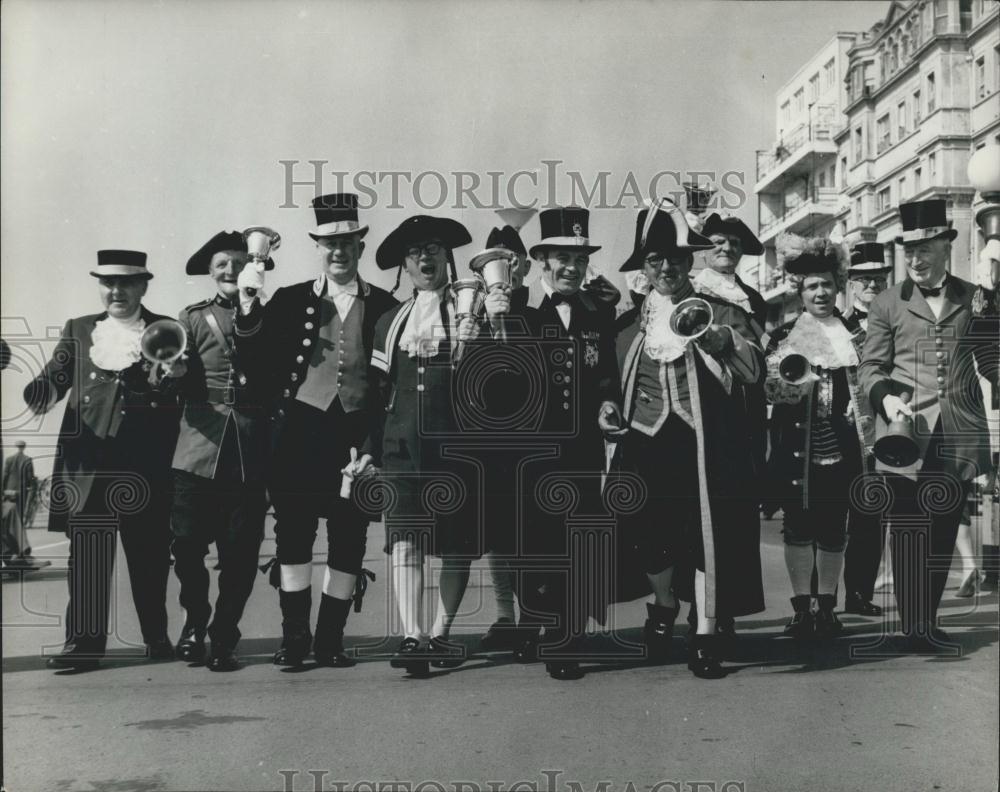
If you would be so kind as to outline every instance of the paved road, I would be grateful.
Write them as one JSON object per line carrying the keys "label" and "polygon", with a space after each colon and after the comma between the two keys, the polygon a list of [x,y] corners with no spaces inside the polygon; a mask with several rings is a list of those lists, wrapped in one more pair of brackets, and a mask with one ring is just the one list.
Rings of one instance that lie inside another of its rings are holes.
{"label": "paved road", "polygon": [[[389,606],[384,557],[372,551],[366,565],[379,572],[362,613],[348,621],[348,645],[359,648],[363,661],[354,669],[279,670],[268,662],[280,631],[276,594],[259,579],[242,626],[244,670],[222,676],[178,662],[150,665],[127,656],[139,634],[124,574],[119,579],[119,641],[99,671],[76,675],[47,671],[41,654],[60,646],[66,545],[38,551],[53,558],[54,568],[3,584],[3,738],[5,787],[13,792],[99,790],[366,790],[395,780],[462,792],[502,788],[588,791],[607,779],[605,792],[699,790],[794,792],[798,790],[995,790],[997,786],[997,595],[957,601],[958,573],[953,573],[943,610],[961,647],[956,657],[908,657],[879,642],[880,623],[846,616],[847,635],[831,644],[798,646],[777,637],[790,611],[777,525],[766,523],[763,552],[767,611],[741,621],[741,645],[724,681],[698,681],[683,666],[683,624],[675,634],[676,661],[657,667],[621,661],[592,666],[579,683],[555,683],[540,668],[512,665],[504,655],[478,655],[461,668],[422,680],[407,679],[379,657]],[[457,628],[470,649],[493,614],[487,573],[480,586],[474,575]],[[638,641],[645,610],[639,602],[616,607],[613,614],[619,637]],[[36,550],[54,539],[36,530],[31,537]],[[317,586],[323,570],[320,552],[313,570]],[[174,639],[182,618],[178,607],[172,613]],[[609,648],[608,635],[594,637],[595,648]]]}

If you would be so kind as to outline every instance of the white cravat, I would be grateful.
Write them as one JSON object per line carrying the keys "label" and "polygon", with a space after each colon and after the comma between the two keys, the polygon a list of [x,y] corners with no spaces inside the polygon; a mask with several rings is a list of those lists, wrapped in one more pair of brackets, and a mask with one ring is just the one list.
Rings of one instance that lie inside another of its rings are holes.
{"label": "white cravat", "polygon": [[736,281],[735,274],[721,274],[710,268],[705,268],[699,272],[692,282],[696,291],[709,294],[737,305],[750,313],[750,299]]}
{"label": "white cravat", "polygon": [[686,345],[685,340],[672,331],[669,325],[670,318],[676,306],[669,295],[663,295],[653,289],[647,297],[643,307],[646,312],[646,333],[645,348],[648,355],[657,362],[670,362],[684,355]]}
{"label": "white cravat", "polygon": [[[572,307],[568,302],[564,301],[556,305],[555,308],[565,329],[568,331],[569,329],[572,317]],[[551,299],[555,292],[553,288],[548,281],[543,278],[541,282],[546,295]]]}
{"label": "white cravat", "polygon": [[92,333],[92,345],[90,351],[90,358],[97,367],[109,371],[122,371],[141,359],[140,341],[145,325],[140,308],[132,316],[124,319],[111,316],[97,322]]}
{"label": "white cravat", "polygon": [[333,300],[338,313],[342,320],[347,317],[359,293],[357,279],[353,279],[350,283],[342,285],[337,283],[327,275],[327,293]]}
{"label": "white cravat", "polygon": [[[438,353],[441,339],[446,337],[446,332],[442,325],[441,302],[446,299],[447,285],[437,290],[418,290],[414,298],[414,303],[399,341],[399,347],[411,357],[435,357]],[[449,300],[446,304],[449,316],[449,325],[454,323],[453,306]]]}

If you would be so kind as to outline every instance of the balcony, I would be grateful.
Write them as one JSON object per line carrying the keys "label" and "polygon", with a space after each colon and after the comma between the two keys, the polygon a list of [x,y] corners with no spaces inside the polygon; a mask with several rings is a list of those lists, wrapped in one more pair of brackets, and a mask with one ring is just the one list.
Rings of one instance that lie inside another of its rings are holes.
{"label": "balcony", "polygon": [[837,121],[839,115],[833,105],[817,105],[810,108],[810,122],[800,124],[782,136],[773,150],[758,151],[756,166],[757,176],[756,193],[767,192],[782,175],[807,171],[813,164],[809,158],[810,154],[836,155],[837,149],[834,137],[839,129]]}
{"label": "balcony", "polygon": [[818,188],[814,187],[803,194],[793,193],[785,196],[782,212],[761,223],[759,237],[764,244],[773,239],[781,232],[791,232],[803,235],[817,233],[816,229],[830,223],[840,208],[840,194],[836,188]]}

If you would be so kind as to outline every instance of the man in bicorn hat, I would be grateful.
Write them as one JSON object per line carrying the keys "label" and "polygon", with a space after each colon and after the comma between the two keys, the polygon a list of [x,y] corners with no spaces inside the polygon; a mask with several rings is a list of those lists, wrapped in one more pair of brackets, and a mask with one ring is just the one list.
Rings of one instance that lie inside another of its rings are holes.
{"label": "man in bicorn hat", "polygon": [[862,385],[877,413],[877,436],[905,433],[904,423],[908,419],[919,456],[909,467],[892,467],[879,460],[876,468],[886,471],[894,494],[889,509],[894,586],[902,630],[913,648],[923,651],[942,648],[948,638],[936,625],[937,611],[948,575],[945,560],[951,558],[960,519],[974,479],[990,470],[990,451],[988,427],[977,370],[997,388],[997,338],[969,331],[974,319],[972,306],[976,286],[949,273],[951,242],[957,234],[946,218],[946,201],[938,199],[900,204],[902,232],[894,242],[902,246],[907,278],[875,298],[870,307],[864,353],[859,369]]}
{"label": "man in bicorn hat", "polygon": [[[565,514],[554,512],[549,496],[531,487],[553,482],[552,476],[563,475],[579,496],[582,511],[600,506],[600,477],[604,459],[603,437],[597,423],[601,410],[614,410],[619,399],[618,373],[614,352],[614,314],[612,306],[583,289],[591,254],[601,249],[588,240],[589,211],[576,207],[546,210],[540,214],[541,240],[528,251],[541,268],[541,277],[530,286],[527,303],[531,335],[542,347],[545,363],[543,433],[553,438],[554,458],[526,463],[523,470],[532,495],[527,506],[529,528],[521,538],[519,586],[524,642],[515,652],[515,659],[528,662],[536,657],[545,660],[548,673],[557,680],[579,679],[579,650],[588,611],[595,611],[590,593],[596,581],[582,579],[579,552],[584,543],[572,537]],[[544,644],[539,646],[540,623],[547,620]],[[544,571],[530,568],[539,562],[549,567]]]}
{"label": "man in bicorn hat", "polygon": [[105,311],[68,320],[52,357],[44,369],[24,390],[24,399],[33,413],[42,414],[69,395],[58,442],[59,447],[51,487],[49,530],[66,534],[70,540],[65,646],[62,653],[49,659],[49,668],[81,670],[94,667],[105,652],[117,533],[121,534],[135,606],[149,659],[172,659],[175,653],[167,634],[166,590],[170,560],[169,496],[170,462],[179,429],[173,378],[184,374],[184,363],[154,365],[142,355],[140,343],[144,330],[155,322],[170,318],[152,313],[141,304],[151,277],[144,252],[121,250],[98,250],[98,265],[90,274],[95,277]]}
{"label": "man in bicorn hat", "polygon": [[[339,494],[342,469],[350,465],[352,448],[363,456],[369,436],[373,393],[369,385],[368,368],[377,318],[398,303],[387,292],[364,281],[357,272],[368,227],[358,223],[357,195],[348,193],[319,196],[313,202],[317,225],[311,232],[321,273],[314,279],[279,289],[265,305],[260,305],[261,276],[249,267],[240,274],[240,314],[236,323],[236,347],[241,359],[254,359],[271,374],[274,421],[272,443],[274,451],[267,484],[275,507],[277,552],[270,580],[279,589],[283,640],[273,659],[276,665],[300,666],[312,649],[317,664],[336,668],[355,664],[343,651],[343,633],[352,601],[359,610],[365,583],[362,567],[369,517]],[[310,626],[313,546],[320,517],[326,519],[328,550],[314,641]]]}
{"label": "man in bicorn hat", "polygon": [[[186,621],[177,645],[178,658],[199,663],[204,657],[206,632],[211,640],[211,654],[207,664],[211,671],[232,671],[240,667],[234,651],[240,637],[238,625],[255,580],[266,509],[264,473],[268,450],[269,422],[264,406],[266,375],[255,358],[237,358],[234,346],[235,319],[238,308],[238,277],[249,259],[243,233],[219,231],[187,261],[186,274],[210,276],[216,287],[216,294],[183,309],[178,317],[188,336],[187,373],[179,382],[185,403],[173,464],[172,547]],[[215,542],[221,568],[213,619],[209,598],[209,574],[204,561],[211,543]],[[270,258],[265,268],[274,268]]]}
{"label": "man in bicorn hat", "polygon": [[[642,270],[654,288],[617,339],[618,360],[622,375],[623,409],[601,419],[601,427],[609,441],[609,484],[620,471],[641,477],[648,497],[631,516],[619,520],[618,540],[623,578],[646,578],[641,581],[654,595],[643,630],[649,658],[662,661],[668,657],[679,596],[697,604],[697,619],[687,667],[701,679],[724,676],[715,624],[718,613],[731,617],[763,611],[763,595],[757,538],[747,547],[746,503],[752,504],[752,455],[745,403],[734,383],[756,385],[763,375],[762,353],[751,316],[737,305],[709,295],[684,303],[697,295],[689,278],[694,251],[711,248],[711,241],[690,229],[682,211],[668,199],[662,199],[638,215],[634,249],[621,271]],[[683,324],[694,322],[697,317],[692,340],[685,339]]]}
{"label": "man in bicorn hat", "polygon": [[[871,514],[852,503],[848,517],[848,541],[844,556],[845,612],[867,616],[880,616],[883,610],[873,602],[876,578],[885,542],[886,525],[879,514]],[[855,245],[851,250],[848,278],[851,302],[845,318],[854,318],[863,330],[867,330],[868,315],[871,304],[887,287],[888,278],[892,268],[885,263],[883,244],[875,242],[863,242]],[[874,473],[874,457],[867,455],[865,461],[870,473]]]}

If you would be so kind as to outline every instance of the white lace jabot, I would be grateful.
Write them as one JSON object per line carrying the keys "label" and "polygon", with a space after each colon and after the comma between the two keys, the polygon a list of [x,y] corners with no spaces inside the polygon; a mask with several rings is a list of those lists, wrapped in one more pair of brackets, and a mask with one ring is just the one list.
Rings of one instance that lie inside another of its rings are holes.
{"label": "white lace jabot", "polygon": [[119,319],[109,316],[97,322],[92,333],[92,345],[90,351],[90,358],[97,367],[109,371],[120,371],[128,368],[141,359],[140,339],[146,326],[139,310],[134,316],[127,319]]}
{"label": "white lace jabot", "polygon": [[714,296],[739,306],[750,313],[750,301],[746,293],[737,283],[734,275],[723,275],[707,267],[699,272],[692,282],[696,291]]}
{"label": "white lace jabot", "polygon": [[449,324],[454,325],[454,308],[447,296],[447,286],[437,290],[425,290],[417,291],[414,300],[414,304],[400,338],[399,347],[411,357],[435,357],[438,353],[441,339],[446,337],[446,332],[442,324],[441,307],[442,299],[446,302],[449,318]]}
{"label": "white lace jabot", "polygon": [[814,365],[829,369],[858,365],[859,359],[850,332],[836,315],[819,319],[803,311],[783,343],[796,352],[801,353]]}
{"label": "white lace jabot", "polygon": [[684,340],[670,329],[669,324],[670,317],[676,307],[669,297],[654,290],[649,293],[642,308],[646,313],[646,329],[645,350],[650,357],[659,362],[670,362],[684,355],[686,345]]}

